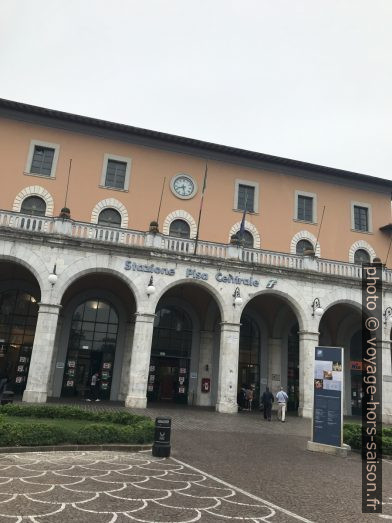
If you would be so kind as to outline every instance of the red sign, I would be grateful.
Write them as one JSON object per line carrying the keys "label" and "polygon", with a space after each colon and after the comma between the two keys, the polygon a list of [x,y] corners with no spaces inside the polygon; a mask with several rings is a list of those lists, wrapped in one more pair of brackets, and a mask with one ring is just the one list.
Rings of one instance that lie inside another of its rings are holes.
{"label": "red sign", "polygon": [[362,361],[352,361],[351,360],[350,365],[351,370],[357,370],[361,371],[362,369]]}

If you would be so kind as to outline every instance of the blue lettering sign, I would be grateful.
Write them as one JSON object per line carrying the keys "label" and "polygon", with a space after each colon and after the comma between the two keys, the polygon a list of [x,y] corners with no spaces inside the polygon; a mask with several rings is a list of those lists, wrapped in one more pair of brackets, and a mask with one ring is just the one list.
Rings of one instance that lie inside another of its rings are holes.
{"label": "blue lettering sign", "polygon": [[229,273],[228,275],[224,275],[220,272],[219,272],[217,273],[216,273],[215,277],[218,282],[227,283],[231,283],[237,285],[242,285],[258,287],[259,285],[259,280],[253,279],[253,277],[246,278],[242,278],[238,276],[234,276]]}
{"label": "blue lettering sign", "polygon": [[124,266],[124,270],[130,270],[134,271],[151,273],[171,276],[175,276],[175,269],[171,269],[164,267],[158,267],[153,264],[149,265],[137,264],[130,260],[126,260]]}

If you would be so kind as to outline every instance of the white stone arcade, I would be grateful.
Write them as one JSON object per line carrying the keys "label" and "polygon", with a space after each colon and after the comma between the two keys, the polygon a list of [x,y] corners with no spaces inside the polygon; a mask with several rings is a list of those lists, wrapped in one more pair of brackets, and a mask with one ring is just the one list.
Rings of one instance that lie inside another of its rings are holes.
{"label": "white stone arcade", "polygon": [[[287,386],[287,341],[290,328],[298,324],[299,342],[299,415],[311,417],[313,409],[313,361],[314,347],[320,344],[320,331],[328,344],[335,340],[345,349],[346,377],[345,413],[351,414],[350,397],[349,346],[351,337],[357,328],[361,306],[360,280],[317,273],[312,268],[313,260],[305,261],[310,267],[308,271],[249,264],[233,259],[224,260],[185,254],[161,252],[153,248],[125,248],[101,246],[97,248],[91,241],[83,244],[62,240],[54,243],[37,241],[27,234],[18,244],[10,238],[0,242],[0,263],[5,261],[21,265],[29,271],[40,289],[39,312],[27,384],[22,400],[30,402],[45,402],[49,396],[60,396],[63,369],[58,363],[64,362],[70,321],[68,305],[78,292],[86,296],[91,295],[83,282],[93,281],[95,286],[106,278],[115,285],[104,292],[123,310],[121,331],[116,352],[111,399],[123,400],[127,406],[141,408],[146,406],[148,374],[155,315],[158,303],[167,296],[180,304],[181,298],[172,293],[193,284],[194,296],[181,301],[194,320],[191,369],[195,377],[189,387],[193,403],[202,406],[214,406],[218,412],[237,413],[237,388],[241,318],[245,309],[257,318],[261,332],[263,383],[268,383],[274,393],[281,386]],[[382,343],[383,359],[383,416],[385,422],[392,422],[392,382],[390,333],[387,325]],[[318,297],[325,313],[321,317],[313,314],[312,303]],[[207,393],[201,393],[201,378],[211,378],[211,390]],[[392,294],[388,284],[384,290],[384,308],[392,303]],[[58,279],[53,286],[47,279],[55,264]],[[333,333],[324,319],[328,313],[337,324]],[[234,304],[233,291],[238,287],[243,304]],[[155,291],[152,295],[145,292],[152,276]],[[197,301],[207,303],[205,295],[209,300],[205,310],[197,311]],[[121,298],[129,307],[122,307]]]}

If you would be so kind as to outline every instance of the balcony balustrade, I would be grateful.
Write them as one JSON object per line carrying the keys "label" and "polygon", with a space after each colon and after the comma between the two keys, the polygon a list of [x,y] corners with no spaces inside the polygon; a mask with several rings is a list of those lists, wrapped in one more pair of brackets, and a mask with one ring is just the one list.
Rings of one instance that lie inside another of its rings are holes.
{"label": "balcony balustrade", "polygon": [[[196,255],[202,257],[225,259],[235,259],[239,261],[255,265],[263,265],[305,271],[311,271],[343,278],[361,279],[361,266],[349,263],[332,260],[295,255],[258,249],[252,249],[205,241],[198,241],[195,254],[195,240],[179,238],[164,235],[113,227],[109,227],[59,218],[34,216],[8,211],[0,210],[0,228],[17,229],[34,234],[56,234],[82,240],[143,248],[154,248],[186,255]],[[392,284],[392,270],[384,269],[384,281]]]}

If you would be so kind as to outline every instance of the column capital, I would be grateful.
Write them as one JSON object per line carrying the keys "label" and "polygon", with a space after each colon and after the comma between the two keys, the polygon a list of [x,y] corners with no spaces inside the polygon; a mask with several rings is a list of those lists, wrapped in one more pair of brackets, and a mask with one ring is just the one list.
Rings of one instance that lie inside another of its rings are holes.
{"label": "column capital", "polygon": [[225,329],[229,330],[230,329],[235,330],[240,328],[242,324],[241,323],[229,322],[224,321],[219,323],[220,327],[221,325],[221,329],[227,328]]}
{"label": "column capital", "polygon": [[303,330],[299,330],[298,333],[300,337],[306,337],[311,338],[313,337],[318,339],[320,333],[318,332]]}
{"label": "column capital", "polygon": [[156,316],[156,314],[155,313],[151,313],[139,312],[139,311],[134,314],[135,318],[135,322],[142,322],[149,323],[153,323]]}
{"label": "column capital", "polygon": [[38,302],[39,309],[39,313],[44,312],[54,314],[58,314],[63,306],[60,304],[56,304],[50,303]]}

